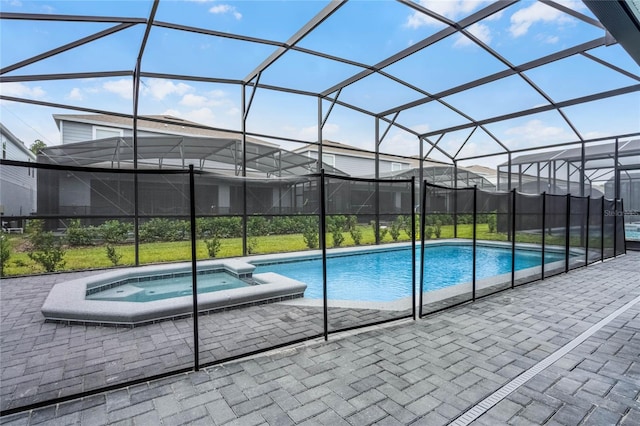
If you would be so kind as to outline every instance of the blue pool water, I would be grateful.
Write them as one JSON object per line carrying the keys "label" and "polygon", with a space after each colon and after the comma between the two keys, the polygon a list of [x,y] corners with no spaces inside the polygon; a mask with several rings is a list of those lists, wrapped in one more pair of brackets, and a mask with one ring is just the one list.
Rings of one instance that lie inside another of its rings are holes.
{"label": "blue pool water", "polygon": [[[86,296],[87,300],[142,302],[192,295],[192,274],[182,274],[178,276],[168,276],[157,279],[142,281],[135,279],[126,280],[110,288]],[[225,272],[199,273],[197,282],[199,294],[248,286],[249,284]]]}
{"label": "blue pool water", "polygon": [[[329,299],[369,301],[391,301],[411,295],[411,250],[407,248],[341,256],[327,258],[327,295]],[[472,246],[451,245],[425,248],[425,291],[438,289],[472,280]],[[308,287],[304,294],[306,298],[319,299],[323,298],[322,287],[322,263],[321,259],[262,265],[258,265],[254,273],[273,272],[304,282]],[[477,280],[511,272],[511,250],[507,248],[477,246]],[[515,266],[519,270],[540,265],[541,255],[539,251],[527,250],[517,250]],[[563,259],[563,254],[545,253],[545,264]],[[419,260],[415,266],[419,269]]]}
{"label": "blue pool water", "polygon": [[625,236],[627,240],[633,240],[640,241],[640,231],[634,231],[626,230],[625,232]]}

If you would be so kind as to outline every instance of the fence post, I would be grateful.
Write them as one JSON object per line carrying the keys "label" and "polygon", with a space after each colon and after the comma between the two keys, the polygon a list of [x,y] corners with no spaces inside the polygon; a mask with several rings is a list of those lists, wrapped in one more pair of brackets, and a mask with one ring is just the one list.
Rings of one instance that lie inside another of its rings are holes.
{"label": "fence post", "polygon": [[472,298],[475,302],[476,296],[476,245],[477,239],[476,235],[477,219],[477,185],[474,185],[473,200],[473,226],[472,233],[473,231],[472,239],[473,243],[472,248],[472,257],[473,261],[472,270]]}
{"label": "fence post", "polygon": [[424,233],[426,214],[426,201],[427,185],[426,181],[422,184],[422,188],[421,219],[421,226],[420,230],[421,242],[421,251],[420,274],[420,281],[419,304],[419,316],[422,317],[423,315],[423,303],[424,281],[425,253],[425,238]]}
{"label": "fence post", "polygon": [[585,244],[585,265],[586,267],[589,263],[589,241],[590,235],[589,237],[590,223],[591,195],[587,196],[587,204],[586,221]]}
{"label": "fence post", "polygon": [[544,280],[545,266],[545,247],[546,225],[546,190],[542,194],[542,230],[541,253],[541,279]]}
{"label": "fence post", "polygon": [[324,340],[328,341],[328,307],[327,284],[327,269],[326,246],[326,212],[325,189],[325,173],[324,169],[321,169],[320,174],[320,241],[322,253],[323,292],[323,316]]}
{"label": "fence post", "polygon": [[604,194],[601,199],[601,234],[600,232],[601,238],[601,242],[600,240],[601,245],[600,249],[601,253],[601,261],[604,261],[604,240],[605,234],[604,236],[605,210],[605,199]]}
{"label": "fence post", "polygon": [[614,199],[614,217],[613,238],[613,256],[615,259],[617,252],[617,199]]}
{"label": "fence post", "polygon": [[570,256],[569,252],[570,248],[571,218],[571,194],[569,193],[565,196],[567,197],[566,202],[566,220],[565,224],[566,226],[565,237],[566,235],[565,244],[565,255],[566,253],[565,262],[565,273],[569,272],[569,262]]}
{"label": "fence post", "polygon": [[623,216],[622,221],[623,219],[622,225],[623,223],[622,230],[622,235],[624,239],[624,254],[628,253],[627,252],[626,239],[626,233],[624,215],[624,200],[622,197],[620,200],[620,205]]}
{"label": "fence post", "polygon": [[199,342],[198,319],[197,277],[197,265],[196,242],[196,222],[195,199],[195,190],[194,167],[192,163],[189,166],[190,212],[191,256],[192,289],[193,317],[194,354],[194,371],[199,371]]}
{"label": "fence post", "polygon": [[516,248],[516,198],[517,196],[515,188],[511,190],[512,197],[512,201],[511,232],[512,239],[511,256],[511,288],[515,288],[515,270]]}
{"label": "fence post", "polygon": [[[415,212],[415,176],[412,176],[410,185],[411,191],[411,218],[412,216],[411,225],[414,232],[412,239],[412,310],[413,320],[416,321],[416,310],[415,306],[416,302],[416,284],[415,280],[416,270],[416,254],[415,233],[416,229]],[[421,236],[422,234],[422,230],[420,230]]]}

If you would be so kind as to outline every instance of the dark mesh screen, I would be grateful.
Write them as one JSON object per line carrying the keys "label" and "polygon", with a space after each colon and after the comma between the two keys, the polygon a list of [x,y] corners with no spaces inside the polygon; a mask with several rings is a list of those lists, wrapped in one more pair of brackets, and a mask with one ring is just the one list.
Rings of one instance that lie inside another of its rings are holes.
{"label": "dark mesh screen", "polygon": [[588,206],[589,198],[571,196],[570,227],[569,268],[571,269],[586,265],[587,230],[588,220]]}
{"label": "dark mesh screen", "polygon": [[512,194],[507,192],[501,193],[493,192],[477,191],[477,236],[476,269],[477,278],[476,287],[476,294],[480,296],[502,290],[511,286],[512,251],[511,236],[512,238],[511,226]]}
{"label": "dark mesh screen", "polygon": [[566,264],[567,222],[567,207],[568,197],[563,195],[552,195],[546,194],[545,223],[545,260],[544,277],[551,276],[565,271]]}
{"label": "dark mesh screen", "polygon": [[542,252],[541,252],[543,228],[543,196],[523,194],[518,192],[516,195],[516,209],[515,227],[516,246],[515,285],[526,283],[541,279],[542,275]]}

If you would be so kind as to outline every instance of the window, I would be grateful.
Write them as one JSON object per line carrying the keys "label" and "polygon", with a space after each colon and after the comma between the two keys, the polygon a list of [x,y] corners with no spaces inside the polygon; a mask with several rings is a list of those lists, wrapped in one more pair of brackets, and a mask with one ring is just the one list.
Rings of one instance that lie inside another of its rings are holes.
{"label": "window", "polygon": [[123,129],[118,129],[105,127],[101,127],[93,126],[93,140],[115,137],[123,136]]}
{"label": "window", "polygon": [[391,165],[391,170],[392,172],[397,171],[399,171],[403,169],[403,164],[401,163],[396,162],[392,162]]}
{"label": "window", "polygon": [[6,142],[3,142],[2,145],[2,158],[5,159],[6,159]]}
{"label": "window", "polygon": [[333,154],[323,154],[322,157],[322,161],[324,164],[332,167],[335,168],[335,155]]}

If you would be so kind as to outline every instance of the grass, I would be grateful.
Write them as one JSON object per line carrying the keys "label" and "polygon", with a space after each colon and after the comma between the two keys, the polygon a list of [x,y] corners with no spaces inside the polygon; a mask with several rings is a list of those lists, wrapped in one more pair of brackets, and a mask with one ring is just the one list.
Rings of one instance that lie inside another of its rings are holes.
{"label": "grass", "polygon": [[[139,252],[140,264],[186,261],[191,260],[191,245],[189,241],[180,241],[176,242],[140,243]],[[89,246],[85,247],[68,247],[64,256],[65,266],[62,270],[67,271],[108,268],[114,266],[108,258],[104,246]],[[8,236],[12,246],[11,255],[5,267],[5,276],[39,274],[44,270],[29,258],[25,246],[29,236],[12,234]],[[292,234],[288,235],[275,235],[256,237],[256,244],[253,254],[281,253],[308,250],[301,234]],[[242,255],[242,238],[221,239],[221,247],[216,258],[236,257]],[[476,235],[478,240],[508,241],[506,233],[490,233],[487,224],[477,224]],[[118,253],[122,254],[119,265],[123,266],[134,265],[134,246],[130,244],[116,246]],[[541,236],[537,234],[519,233],[516,237],[516,242],[541,244]],[[373,231],[370,226],[360,226],[362,233],[361,245],[370,245],[375,243]],[[204,241],[198,240],[196,244],[196,254],[199,261],[209,258]],[[458,226],[458,238],[472,238],[473,225],[468,224]],[[545,242],[550,245],[565,245],[565,237],[547,236]],[[452,225],[446,225],[441,227],[441,238],[453,238],[454,230]],[[354,246],[354,242],[349,232],[344,232],[343,247]],[[333,237],[328,233],[326,239],[328,249],[333,247]],[[410,241],[409,236],[402,230],[398,241]],[[575,247],[580,247],[580,241],[573,237],[570,244]],[[388,233],[383,242],[385,243],[394,242]],[[599,241],[591,241],[590,247],[599,247]]]}

